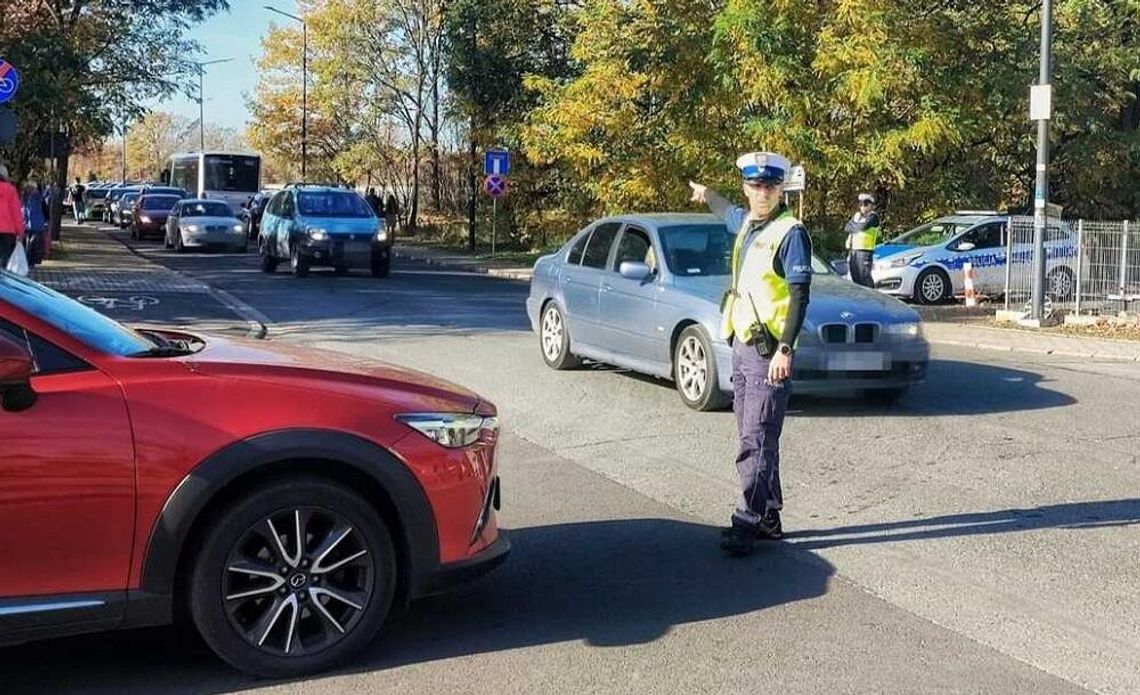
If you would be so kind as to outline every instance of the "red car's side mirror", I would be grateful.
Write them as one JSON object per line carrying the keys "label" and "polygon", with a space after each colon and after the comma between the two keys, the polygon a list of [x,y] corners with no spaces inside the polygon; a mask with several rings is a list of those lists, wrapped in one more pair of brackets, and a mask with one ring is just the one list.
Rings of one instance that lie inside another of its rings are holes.
{"label": "red car's side mirror", "polygon": [[29,383],[34,370],[34,361],[27,348],[3,336],[0,336],[0,407],[9,412],[17,412],[28,409],[35,404],[37,396]]}

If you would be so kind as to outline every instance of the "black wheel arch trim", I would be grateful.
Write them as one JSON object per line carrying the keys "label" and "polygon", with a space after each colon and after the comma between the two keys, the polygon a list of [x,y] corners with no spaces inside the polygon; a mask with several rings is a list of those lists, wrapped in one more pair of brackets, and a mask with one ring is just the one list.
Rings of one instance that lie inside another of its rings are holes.
{"label": "black wheel arch trim", "polygon": [[407,551],[409,594],[415,597],[426,578],[438,572],[440,565],[438,534],[433,512],[422,486],[408,468],[390,452],[376,444],[351,434],[324,430],[296,429],[270,432],[231,444],[204,460],[183,479],[171,494],[151,530],[143,560],[140,589],[148,594],[173,597],[178,566],[196,521],[211,502],[238,478],[285,462],[311,460],[334,461],[366,476],[388,494],[401,528],[390,530]]}

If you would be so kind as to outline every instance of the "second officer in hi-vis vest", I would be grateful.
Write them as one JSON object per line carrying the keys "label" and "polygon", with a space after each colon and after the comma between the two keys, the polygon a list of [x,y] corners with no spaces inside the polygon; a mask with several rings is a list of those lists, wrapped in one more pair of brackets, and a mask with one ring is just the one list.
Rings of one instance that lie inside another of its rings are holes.
{"label": "second officer in hi-vis vest", "polygon": [[803,324],[809,300],[811,275],[811,240],[804,226],[782,204],[783,183],[790,164],[783,156],[768,152],[742,154],[736,164],[741,173],[748,209],[738,207],[705,186],[690,182],[693,201],[706,203],[736,237],[731,258],[731,285],[723,301],[722,337],[732,343],[734,400],[740,443],[736,461],[743,495],[730,525],[722,534],[721,547],[735,556],[753,552],[757,540],[782,538],[781,511],[783,504],[779,472],[779,443],[791,389],[791,379],[796,340]]}
{"label": "second officer in hi-vis vest", "polygon": [[849,276],[853,282],[868,287],[874,288],[874,281],[872,276],[873,251],[878,241],[880,230],[880,221],[875,209],[875,201],[872,195],[863,193],[858,196],[859,208],[846,225],[846,247],[848,251],[848,260]]}

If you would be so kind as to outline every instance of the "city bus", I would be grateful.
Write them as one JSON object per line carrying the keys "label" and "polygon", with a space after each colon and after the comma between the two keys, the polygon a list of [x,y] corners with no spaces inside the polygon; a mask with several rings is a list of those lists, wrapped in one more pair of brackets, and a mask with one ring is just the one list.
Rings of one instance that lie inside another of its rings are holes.
{"label": "city bus", "polygon": [[167,169],[170,185],[183,188],[193,197],[224,200],[236,211],[240,210],[242,205],[260,190],[261,176],[261,158],[257,154],[216,152],[176,153],[169,158]]}

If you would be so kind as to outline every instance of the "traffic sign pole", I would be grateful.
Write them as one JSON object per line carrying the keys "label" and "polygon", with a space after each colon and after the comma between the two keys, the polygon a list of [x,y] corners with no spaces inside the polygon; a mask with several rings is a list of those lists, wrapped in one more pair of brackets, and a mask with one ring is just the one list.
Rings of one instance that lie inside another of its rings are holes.
{"label": "traffic sign pole", "polygon": [[494,257],[496,250],[496,237],[497,229],[496,231],[497,217],[497,203],[498,199],[496,196],[493,200],[492,236],[492,241],[491,256]]}

